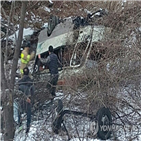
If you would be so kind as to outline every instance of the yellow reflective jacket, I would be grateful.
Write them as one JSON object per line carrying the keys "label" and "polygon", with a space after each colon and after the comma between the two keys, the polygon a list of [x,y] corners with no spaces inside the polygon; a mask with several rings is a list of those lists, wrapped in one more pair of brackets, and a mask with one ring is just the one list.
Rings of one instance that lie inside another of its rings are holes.
{"label": "yellow reflective jacket", "polygon": [[30,55],[26,49],[24,49],[21,54],[21,63],[20,70],[21,74],[23,74],[23,70],[26,66],[27,68],[27,66],[29,62],[30,61],[34,58],[35,54],[33,51]]}
{"label": "yellow reflective jacket", "polygon": [[28,63],[30,60],[30,55],[27,55],[26,59],[23,57],[25,56],[22,52],[21,54],[21,62],[25,64],[29,64]]}

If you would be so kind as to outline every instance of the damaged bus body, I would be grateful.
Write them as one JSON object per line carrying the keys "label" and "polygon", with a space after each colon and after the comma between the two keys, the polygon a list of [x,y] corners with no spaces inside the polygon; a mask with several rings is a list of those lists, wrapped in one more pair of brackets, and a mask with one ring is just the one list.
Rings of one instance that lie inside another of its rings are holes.
{"label": "damaged bus body", "polygon": [[[38,55],[41,55],[42,58],[46,58],[49,54],[48,53],[48,48],[51,44],[52,45],[54,49],[54,53],[57,54],[58,57],[63,66],[63,68],[59,72],[60,76],[60,80],[65,78],[65,74],[73,74],[80,73],[85,70],[86,67],[94,67],[93,64],[94,66],[96,60],[100,59],[101,55],[100,51],[95,50],[95,44],[105,40],[105,36],[109,31],[110,33],[110,28],[102,26],[103,25],[96,25],[90,24],[85,20],[83,18],[83,20],[79,17],[75,18],[77,19],[68,18],[59,23],[58,20],[52,20],[49,24],[49,28],[51,24],[52,25],[53,25],[52,29],[47,28],[41,31],[38,38],[38,42],[37,46],[35,62],[34,69],[34,73],[38,72],[40,74],[44,72],[45,73],[49,72],[49,71],[45,65],[46,64],[42,64],[38,58]],[[53,19],[57,19],[56,17]],[[54,22],[52,21],[56,21],[56,23]]]}

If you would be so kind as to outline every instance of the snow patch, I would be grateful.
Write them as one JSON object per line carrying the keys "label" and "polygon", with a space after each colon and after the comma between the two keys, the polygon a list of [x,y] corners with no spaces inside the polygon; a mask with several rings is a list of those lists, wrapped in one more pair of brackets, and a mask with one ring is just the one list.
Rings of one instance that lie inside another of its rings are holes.
{"label": "snow patch", "polygon": [[88,9],[84,9],[84,11],[88,14],[92,14],[92,12],[87,10]]}
{"label": "snow patch", "polygon": [[[83,141],[99,141],[101,140],[95,139],[83,139]],[[78,138],[74,138],[74,139],[69,140],[71,141],[80,141],[80,139]]]}
{"label": "snow patch", "polygon": [[52,0],[49,0],[49,2],[53,4]]}
{"label": "snow patch", "polygon": [[47,28],[48,27],[48,23],[44,23],[43,26],[43,27]]}
{"label": "snow patch", "polygon": [[48,12],[52,12],[51,11],[48,7],[43,7],[44,10]]}
{"label": "snow patch", "polygon": [[[23,34],[23,39],[24,37],[24,36],[31,35],[33,34],[34,30],[30,28],[26,28],[26,30],[24,27]],[[15,34],[11,34],[13,35],[9,36],[9,40],[10,39],[13,41],[15,41]],[[16,32],[16,36],[18,37],[19,30],[17,31]]]}

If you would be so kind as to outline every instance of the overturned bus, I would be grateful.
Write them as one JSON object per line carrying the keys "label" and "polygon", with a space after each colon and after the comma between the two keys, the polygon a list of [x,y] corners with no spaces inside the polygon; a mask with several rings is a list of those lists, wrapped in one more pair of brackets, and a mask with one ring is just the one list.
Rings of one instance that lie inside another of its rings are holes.
{"label": "overturned bus", "polygon": [[110,28],[99,25],[90,24],[88,20],[89,19],[84,19],[80,17],[74,18],[76,19],[70,18],[72,17],[62,20],[64,21],[59,21],[57,17],[55,15],[50,21],[48,27],[48,28],[43,29],[40,33],[38,37],[38,42],[36,51],[36,55],[34,69],[34,73],[42,74],[43,73],[48,73],[49,71],[45,64],[41,63],[37,55],[41,55],[42,58],[46,58],[49,54],[48,53],[48,48],[51,44],[54,48],[54,52],[58,57],[63,66],[62,70],[59,67],[60,79],[61,79],[65,78],[65,74],[69,74],[81,73],[87,67],[94,67],[96,61],[102,57],[102,53],[104,53],[104,50],[100,50],[95,47],[96,45],[104,40],[105,40],[106,35],[110,32]]}

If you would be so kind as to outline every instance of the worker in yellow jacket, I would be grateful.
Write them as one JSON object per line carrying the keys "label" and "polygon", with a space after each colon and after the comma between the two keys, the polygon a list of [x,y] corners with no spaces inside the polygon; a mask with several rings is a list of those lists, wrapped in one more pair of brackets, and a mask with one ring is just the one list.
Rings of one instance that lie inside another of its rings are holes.
{"label": "worker in yellow jacket", "polygon": [[21,53],[21,64],[20,68],[21,76],[23,75],[23,70],[26,66],[27,68],[27,66],[29,62],[30,61],[34,58],[35,54],[34,50],[33,52],[30,53],[32,54],[29,54],[30,47],[30,43],[28,41],[26,44],[25,42],[24,49]]}

